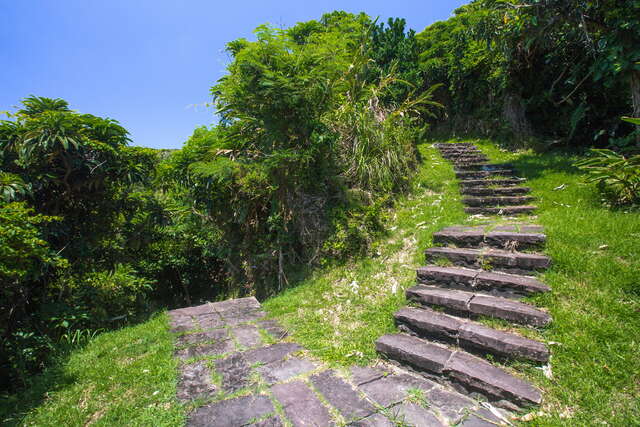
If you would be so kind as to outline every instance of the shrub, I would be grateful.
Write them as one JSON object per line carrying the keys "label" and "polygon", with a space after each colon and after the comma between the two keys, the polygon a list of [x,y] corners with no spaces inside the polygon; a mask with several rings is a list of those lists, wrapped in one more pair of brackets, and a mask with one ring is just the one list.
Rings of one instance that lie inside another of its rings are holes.
{"label": "shrub", "polygon": [[591,149],[592,157],[581,161],[576,164],[580,169],[585,170],[588,174],[587,182],[592,182],[597,184],[598,188],[611,205],[626,205],[635,204],[640,202],[640,155],[635,155],[627,157],[614,151],[606,149]]}

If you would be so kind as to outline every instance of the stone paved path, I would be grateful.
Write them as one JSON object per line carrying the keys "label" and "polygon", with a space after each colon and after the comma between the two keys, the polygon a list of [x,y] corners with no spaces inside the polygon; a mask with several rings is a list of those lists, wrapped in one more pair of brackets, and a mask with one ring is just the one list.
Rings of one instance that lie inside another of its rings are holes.
{"label": "stone paved path", "polygon": [[[450,227],[434,234],[433,241],[441,246],[428,249],[425,254],[428,265],[417,270],[418,285],[407,290],[407,297],[414,306],[400,309],[394,316],[402,333],[385,335],[377,340],[376,347],[380,353],[401,366],[406,366],[441,383],[448,384],[471,396],[482,396],[498,406],[514,409],[540,404],[542,397],[540,390],[521,378],[514,372],[508,372],[491,361],[517,359],[536,364],[547,364],[551,354],[545,343],[530,339],[508,330],[491,328],[475,321],[478,316],[491,317],[533,328],[546,327],[552,319],[544,310],[521,301],[523,297],[551,291],[534,276],[549,267],[552,261],[547,257],[532,251],[543,246],[546,240],[542,227],[517,221],[510,223]],[[508,164],[489,164],[486,156],[472,144],[466,143],[436,144],[443,157],[454,163],[456,176],[460,181],[466,212],[475,216],[492,215],[528,215],[537,208],[529,203],[535,199],[528,195],[530,188],[518,186],[526,180],[517,177],[513,166]]]}
{"label": "stone paved path", "polygon": [[191,408],[187,426],[330,426],[339,425],[380,427],[395,426],[455,426],[475,427],[500,425],[506,412],[463,395],[448,387],[396,366],[356,367],[342,371],[328,369],[308,356],[302,347],[287,340],[287,333],[275,321],[267,320],[255,298],[243,298],[170,311],[171,329],[175,336],[175,357],[180,359],[179,368],[180,373],[177,396]]}

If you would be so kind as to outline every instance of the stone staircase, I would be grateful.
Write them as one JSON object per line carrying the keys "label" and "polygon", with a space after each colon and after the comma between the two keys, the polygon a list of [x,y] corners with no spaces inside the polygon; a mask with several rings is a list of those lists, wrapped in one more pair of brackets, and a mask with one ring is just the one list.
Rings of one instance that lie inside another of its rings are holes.
{"label": "stone staircase", "polygon": [[[515,374],[495,365],[491,360],[523,360],[536,364],[547,364],[551,353],[544,343],[524,337],[516,333],[488,327],[476,321],[478,317],[492,318],[531,328],[541,328],[550,324],[552,318],[544,311],[520,300],[524,297],[549,292],[550,288],[535,277],[536,273],[543,271],[551,265],[550,257],[531,251],[544,247],[546,239],[541,226],[522,223],[448,227],[434,234],[433,242],[440,245],[425,250],[427,265],[417,270],[417,285],[405,291],[413,306],[400,309],[393,315],[401,333],[384,335],[375,342],[377,351],[392,361],[418,372],[428,378],[450,385],[470,395],[481,395],[495,405],[510,409],[518,409],[542,403],[541,391]],[[436,144],[443,157],[453,162],[461,187],[466,212],[470,214],[511,215],[527,214],[535,210],[529,188],[518,186],[526,180],[516,177],[514,167],[508,164],[489,164],[486,156],[471,143]]]}

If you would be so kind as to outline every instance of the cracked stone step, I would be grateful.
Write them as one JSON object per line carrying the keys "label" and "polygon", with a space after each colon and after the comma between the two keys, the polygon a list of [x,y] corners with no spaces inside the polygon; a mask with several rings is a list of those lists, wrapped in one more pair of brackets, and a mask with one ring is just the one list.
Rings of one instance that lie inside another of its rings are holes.
{"label": "cracked stone step", "polygon": [[408,299],[429,307],[439,307],[450,313],[467,317],[488,316],[527,326],[544,327],[550,324],[552,320],[551,316],[547,313],[528,304],[501,297],[492,296],[457,290],[444,289],[436,286],[418,285],[407,290],[406,295]]}
{"label": "cracked stone step", "polygon": [[487,231],[484,226],[455,226],[446,228],[433,234],[433,242],[439,244],[452,244],[458,246],[472,247],[487,246],[498,248],[534,248],[543,246],[546,241],[546,236],[542,232],[542,228],[538,227],[524,226],[520,228],[512,227],[496,227],[495,229]]}
{"label": "cracked stone step", "polygon": [[476,214],[499,215],[508,215],[506,216],[525,214],[529,214],[536,210],[538,206],[530,205],[521,205],[517,206],[507,206],[485,207],[465,207],[465,213],[476,215]]}
{"label": "cracked stone step", "polygon": [[498,273],[481,270],[470,269],[458,267],[443,267],[432,265],[431,266],[421,267],[417,269],[417,275],[419,283],[430,284],[436,284],[452,288],[473,291],[483,291],[495,295],[510,297],[514,297],[525,296],[538,293],[547,292],[551,289],[546,285],[532,277],[503,273]]}
{"label": "cracked stone step", "polygon": [[405,307],[396,312],[394,316],[396,323],[421,337],[445,342],[457,345],[467,350],[484,354],[489,353],[502,357],[531,360],[537,362],[547,362],[549,358],[549,351],[545,344],[516,334],[497,330],[471,321],[465,320],[425,308],[415,308]]}
{"label": "cracked stone step", "polygon": [[425,251],[426,261],[430,263],[437,263],[438,260],[445,259],[451,262],[455,265],[471,268],[481,268],[487,265],[493,270],[512,272],[524,272],[529,274],[533,272],[547,269],[551,264],[551,259],[543,255],[532,253],[525,253],[489,248],[474,249],[470,248],[432,247]]}
{"label": "cracked stone step", "polygon": [[458,158],[446,159],[452,162],[455,168],[466,165],[486,162],[490,161],[486,157],[482,156],[463,156]]}
{"label": "cracked stone step", "polygon": [[532,190],[528,187],[499,187],[495,188],[473,187],[462,188],[461,192],[463,195],[472,196],[509,196],[525,194],[529,193]]}
{"label": "cracked stone step", "polygon": [[472,196],[474,197],[463,197],[462,202],[468,206],[473,207],[485,207],[506,206],[523,205],[536,199],[531,196],[492,196],[478,197]]}
{"label": "cracked stone step", "polygon": [[401,334],[390,334],[380,337],[376,342],[376,350],[387,357],[425,372],[462,387],[468,391],[481,393],[499,405],[508,407],[510,402],[518,406],[523,407],[540,404],[542,399],[540,391],[529,383],[479,358],[462,351],[455,351],[446,347],[427,342],[417,337]]}
{"label": "cracked stone step", "polygon": [[465,171],[476,171],[499,170],[512,170],[514,169],[513,165],[509,164],[497,164],[485,162],[456,162],[455,166],[456,170]]}
{"label": "cracked stone step", "polygon": [[455,165],[457,164],[489,162],[489,159],[480,152],[466,152],[468,153],[452,154],[442,154],[442,157]]}
{"label": "cracked stone step", "polygon": [[463,189],[470,188],[480,187],[497,186],[513,186],[521,184],[527,180],[524,178],[512,177],[514,178],[499,178],[471,179],[461,180],[460,183]]}
{"label": "cracked stone step", "polygon": [[463,171],[455,170],[455,174],[458,179],[465,180],[481,178],[486,178],[496,176],[501,176],[508,177],[515,176],[516,172],[511,169],[493,169],[495,170],[481,171]]}

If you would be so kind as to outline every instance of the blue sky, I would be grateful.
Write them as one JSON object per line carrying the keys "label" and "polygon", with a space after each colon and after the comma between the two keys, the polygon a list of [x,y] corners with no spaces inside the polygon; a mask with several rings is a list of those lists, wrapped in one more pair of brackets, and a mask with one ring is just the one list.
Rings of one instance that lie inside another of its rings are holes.
{"label": "blue sky", "polygon": [[0,110],[10,110],[22,98],[31,94],[66,99],[74,110],[118,119],[131,133],[133,144],[158,148],[179,148],[197,126],[214,122],[214,111],[203,106],[210,100],[209,87],[224,74],[228,57],[224,50],[226,42],[242,37],[250,38],[255,27],[266,22],[276,26],[289,26],[301,21],[320,18],[323,13],[335,10],[362,12],[385,21],[389,17],[404,17],[410,28],[420,31],[432,22],[448,18],[454,9],[467,2],[459,0],[435,1],[370,0],[366,1],[291,1],[135,0],[0,0]]}

